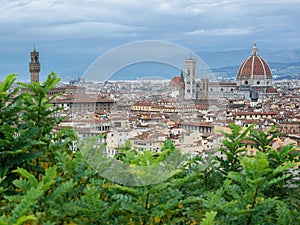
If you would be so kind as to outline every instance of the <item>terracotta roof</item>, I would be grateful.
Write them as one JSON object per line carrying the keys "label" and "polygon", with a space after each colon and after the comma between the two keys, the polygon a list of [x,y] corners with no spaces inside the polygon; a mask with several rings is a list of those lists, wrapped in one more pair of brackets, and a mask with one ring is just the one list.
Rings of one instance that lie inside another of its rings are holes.
{"label": "terracotta roof", "polygon": [[184,125],[195,126],[208,127],[212,127],[214,126],[210,123],[204,123],[190,122],[179,122],[180,125]]}
{"label": "terracotta roof", "polygon": [[78,87],[74,85],[70,85],[65,87],[67,89],[77,89]]}
{"label": "terracotta roof", "polygon": [[110,99],[106,99],[105,97],[98,95],[67,95],[69,96],[64,96],[61,98],[53,100],[54,103],[114,103],[114,101]]}
{"label": "terracotta roof", "polygon": [[132,106],[152,106],[152,103],[150,102],[137,102]]}
{"label": "terracotta roof", "polygon": [[272,86],[271,86],[267,88],[266,93],[270,94],[273,93],[277,93],[276,89]]}
{"label": "terracotta roof", "polygon": [[279,113],[274,111],[264,112],[256,112],[250,111],[252,112],[233,112],[232,115],[276,115]]}
{"label": "terracotta roof", "polygon": [[180,82],[184,82],[183,78],[181,77],[175,77],[170,81],[169,86],[170,87],[178,87],[180,83]]}
{"label": "terracotta roof", "polygon": [[269,77],[272,77],[271,69],[270,68],[266,61],[261,57],[259,56],[257,52],[256,44],[255,42],[252,51],[252,53],[241,65],[238,71],[237,76],[238,78],[251,76],[254,75],[265,75]]}
{"label": "terracotta roof", "polygon": [[210,82],[209,85],[224,86],[235,86],[238,84],[235,82]]}

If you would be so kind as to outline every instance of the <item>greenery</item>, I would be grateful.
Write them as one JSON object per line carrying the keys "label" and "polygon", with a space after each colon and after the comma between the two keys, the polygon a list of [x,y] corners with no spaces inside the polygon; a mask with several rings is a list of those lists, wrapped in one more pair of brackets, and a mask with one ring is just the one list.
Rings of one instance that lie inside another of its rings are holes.
{"label": "greenery", "polygon": [[[55,73],[51,73],[43,83],[25,84],[16,82],[16,74],[9,75],[0,84],[0,208],[0,224],[145,224],[203,224],[207,225],[222,224],[300,224],[300,215],[299,168],[299,152],[296,145],[288,145],[277,151],[271,147],[271,143],[278,135],[273,127],[269,132],[255,131],[252,126],[244,130],[239,126],[230,124],[231,132],[223,132],[225,138],[219,150],[226,158],[210,156],[204,158],[199,155],[193,158],[183,157],[169,140],[162,145],[163,153],[154,153],[150,151],[139,152],[133,151],[128,141],[112,161],[105,161],[110,167],[115,160],[131,168],[138,167],[162,165],[175,171],[164,179],[150,184],[133,186],[128,184],[114,182],[104,177],[100,170],[90,163],[91,155],[102,161],[101,154],[102,147],[93,148],[94,139],[86,139],[79,146],[79,151],[70,151],[72,142],[78,140],[74,131],[66,129],[62,130],[54,129],[63,120],[54,115],[61,109],[53,107],[51,102],[55,96],[49,98],[47,94],[59,81]],[[258,152],[256,156],[250,157],[245,155],[246,147],[242,142],[247,139]],[[149,174],[141,173],[138,176],[146,179]],[[185,163],[179,164],[178,159]]]}

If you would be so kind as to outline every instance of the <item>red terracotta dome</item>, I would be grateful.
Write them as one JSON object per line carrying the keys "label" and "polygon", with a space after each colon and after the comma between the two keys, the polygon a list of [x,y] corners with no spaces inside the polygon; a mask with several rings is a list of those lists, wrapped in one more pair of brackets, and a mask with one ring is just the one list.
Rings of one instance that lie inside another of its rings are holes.
{"label": "red terracotta dome", "polygon": [[254,41],[254,47],[253,45],[252,53],[241,65],[238,71],[237,78],[243,79],[247,79],[251,76],[261,75],[266,76],[269,78],[273,77],[272,76],[271,70],[269,66],[265,60],[261,57],[258,54],[256,46],[256,44]]}

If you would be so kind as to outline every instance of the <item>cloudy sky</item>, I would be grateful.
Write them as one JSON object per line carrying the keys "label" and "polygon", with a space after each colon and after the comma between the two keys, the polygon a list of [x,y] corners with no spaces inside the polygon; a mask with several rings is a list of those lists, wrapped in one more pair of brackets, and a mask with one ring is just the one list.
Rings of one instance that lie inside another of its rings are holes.
{"label": "cloudy sky", "polygon": [[123,44],[144,40],[160,40],[169,41],[181,45],[194,51],[222,51],[234,49],[251,49],[253,41],[257,41],[259,48],[266,49],[300,48],[300,28],[299,24],[300,18],[300,0],[262,0],[258,1],[238,0],[90,0],[2,0],[0,7],[0,74],[1,80],[6,74],[14,72],[19,73],[21,78],[25,79],[29,76],[28,71],[29,53],[35,45],[40,54],[42,65],[42,74],[46,74],[52,70],[57,71],[62,76],[73,71],[78,71],[91,63],[98,57],[111,49]]}

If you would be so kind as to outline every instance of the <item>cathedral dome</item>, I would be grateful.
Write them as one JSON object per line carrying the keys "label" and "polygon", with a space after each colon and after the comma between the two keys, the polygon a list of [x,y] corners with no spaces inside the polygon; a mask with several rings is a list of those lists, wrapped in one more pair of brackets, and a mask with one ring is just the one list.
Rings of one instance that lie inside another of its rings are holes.
{"label": "cathedral dome", "polygon": [[248,79],[252,76],[262,75],[268,78],[272,78],[272,75],[271,70],[269,66],[265,60],[261,57],[258,54],[256,46],[256,44],[254,41],[254,46],[253,46],[251,55],[242,63],[238,71],[237,78],[238,79]]}

